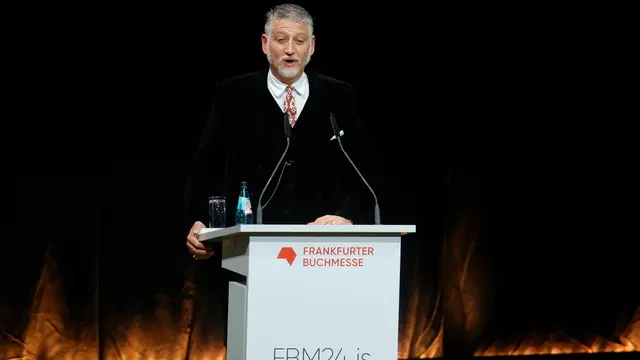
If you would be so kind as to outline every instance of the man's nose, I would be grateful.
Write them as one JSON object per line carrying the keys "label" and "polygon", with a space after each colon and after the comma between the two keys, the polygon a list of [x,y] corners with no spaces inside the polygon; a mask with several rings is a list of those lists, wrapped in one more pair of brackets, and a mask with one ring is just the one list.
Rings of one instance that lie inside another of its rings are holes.
{"label": "man's nose", "polygon": [[295,48],[292,41],[288,41],[285,47],[285,53],[288,55],[293,55],[295,52]]}

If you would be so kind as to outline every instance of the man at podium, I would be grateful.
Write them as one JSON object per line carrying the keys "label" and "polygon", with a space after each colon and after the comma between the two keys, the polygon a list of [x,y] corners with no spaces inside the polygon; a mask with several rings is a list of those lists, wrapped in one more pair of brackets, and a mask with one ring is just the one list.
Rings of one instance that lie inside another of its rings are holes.
{"label": "man at podium", "polygon": [[[304,70],[315,50],[312,16],[298,5],[284,4],[275,7],[267,13],[262,38],[262,49],[269,63],[268,68],[224,80],[216,85],[212,108],[196,152],[189,169],[185,188],[186,226],[191,228],[187,237],[187,247],[196,259],[204,259],[213,255],[214,251],[206,248],[197,240],[197,233],[208,221],[208,196],[221,195],[227,198],[227,214],[234,214],[240,182],[246,181],[253,192],[250,197],[254,210],[265,183],[273,179],[263,193],[263,224],[305,224],[336,225],[356,223],[372,224],[374,202],[365,184],[343,153],[335,136],[330,117],[332,115],[340,129],[340,138],[345,150],[363,175],[369,181],[373,156],[359,114],[355,90],[351,85],[333,78]],[[285,118],[290,122],[290,145],[279,166],[273,173],[286,148]],[[227,226],[233,225],[233,216],[227,216]]]}

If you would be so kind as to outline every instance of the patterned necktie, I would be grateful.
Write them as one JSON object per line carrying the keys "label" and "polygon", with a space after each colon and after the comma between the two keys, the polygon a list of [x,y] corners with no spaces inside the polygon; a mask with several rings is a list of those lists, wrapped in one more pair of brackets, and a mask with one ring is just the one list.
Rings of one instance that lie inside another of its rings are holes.
{"label": "patterned necktie", "polygon": [[295,105],[295,101],[293,97],[293,87],[291,86],[287,86],[286,90],[285,103],[284,107],[286,112],[288,112],[289,116],[289,119],[291,127],[293,127],[295,123],[297,118],[296,117],[297,111]]}

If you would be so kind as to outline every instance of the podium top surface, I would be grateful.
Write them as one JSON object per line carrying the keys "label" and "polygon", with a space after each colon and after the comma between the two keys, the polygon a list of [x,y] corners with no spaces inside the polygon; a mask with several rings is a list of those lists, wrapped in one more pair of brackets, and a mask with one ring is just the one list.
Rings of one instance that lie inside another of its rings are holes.
{"label": "podium top surface", "polygon": [[277,225],[268,224],[266,225],[238,225],[227,228],[202,228],[199,234],[200,241],[206,240],[217,239],[239,234],[250,235],[305,235],[316,236],[321,234],[332,235],[361,235],[365,236],[380,235],[404,235],[410,233],[414,233],[416,229],[415,225],[285,225],[287,224]]}

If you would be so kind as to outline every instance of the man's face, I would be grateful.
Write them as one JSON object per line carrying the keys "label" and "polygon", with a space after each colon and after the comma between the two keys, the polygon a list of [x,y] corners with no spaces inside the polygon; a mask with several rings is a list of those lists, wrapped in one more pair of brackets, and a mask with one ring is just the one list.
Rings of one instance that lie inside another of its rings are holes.
{"label": "man's face", "polygon": [[315,45],[315,36],[311,36],[308,25],[290,20],[274,20],[271,34],[269,36],[262,34],[262,48],[267,57],[276,78],[286,83],[294,83],[302,74],[305,67],[314,51]]}

